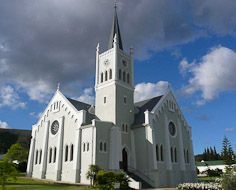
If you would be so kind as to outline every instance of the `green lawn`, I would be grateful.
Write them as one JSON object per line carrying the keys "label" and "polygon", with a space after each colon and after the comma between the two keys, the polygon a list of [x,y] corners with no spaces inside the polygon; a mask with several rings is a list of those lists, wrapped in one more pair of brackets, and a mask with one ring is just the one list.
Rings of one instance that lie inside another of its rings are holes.
{"label": "green lawn", "polygon": [[60,184],[38,180],[36,180],[29,178],[22,177],[18,177],[16,181],[9,181],[6,187],[6,190],[88,190],[89,188],[85,186],[72,185]]}
{"label": "green lawn", "polygon": [[204,177],[198,177],[198,182],[207,182],[205,183],[211,182],[215,182],[216,178],[221,178],[219,177],[210,177],[206,176]]}

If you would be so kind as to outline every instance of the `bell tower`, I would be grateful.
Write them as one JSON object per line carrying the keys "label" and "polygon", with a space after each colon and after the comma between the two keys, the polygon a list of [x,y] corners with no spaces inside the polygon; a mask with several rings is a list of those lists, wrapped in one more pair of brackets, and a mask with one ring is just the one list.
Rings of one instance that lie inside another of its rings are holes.
{"label": "bell tower", "polygon": [[115,7],[114,14],[111,32],[108,45],[108,50],[100,54],[98,43],[96,54],[96,66],[95,89],[96,94],[95,107],[95,113],[98,118],[103,121],[107,121],[112,122],[117,126],[122,127],[124,123],[129,126],[133,123],[134,115],[134,103],[133,68],[133,49],[130,49],[130,53],[128,54],[124,52],[123,47],[121,35],[119,27],[117,12]]}

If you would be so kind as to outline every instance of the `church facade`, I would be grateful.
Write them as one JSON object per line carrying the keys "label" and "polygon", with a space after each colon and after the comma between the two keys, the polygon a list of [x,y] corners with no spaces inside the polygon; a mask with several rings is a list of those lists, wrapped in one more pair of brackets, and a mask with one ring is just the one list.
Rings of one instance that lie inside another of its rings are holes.
{"label": "church facade", "polygon": [[196,179],[195,164],[192,143],[191,130],[180,109],[173,94],[170,90],[161,96],[154,97],[150,99],[134,103],[134,85],[133,52],[132,48],[128,54],[123,51],[123,47],[116,10],[115,10],[110,38],[107,51],[100,53],[99,44],[96,51],[95,102],[95,106],[71,99],[63,95],[59,88],[55,93],[42,115],[36,124],[32,126],[32,136],[29,154],[27,170],[27,174],[33,178],[46,179],[65,182],[88,184],[91,182],[86,178],[86,174],[90,165],[95,164],[106,170],[117,171],[123,170],[131,177],[133,181],[139,179],[153,187],[173,187],[180,183],[187,182],[194,182]]}

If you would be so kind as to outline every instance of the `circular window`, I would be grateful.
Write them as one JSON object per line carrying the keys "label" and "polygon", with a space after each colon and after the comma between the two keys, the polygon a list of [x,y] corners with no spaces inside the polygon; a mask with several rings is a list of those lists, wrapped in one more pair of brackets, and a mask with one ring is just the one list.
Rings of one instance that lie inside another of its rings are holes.
{"label": "circular window", "polygon": [[170,122],[169,125],[169,132],[173,137],[176,133],[176,128],[173,122]]}
{"label": "circular window", "polygon": [[51,133],[54,135],[58,132],[59,128],[59,122],[56,120],[52,123],[51,128]]}

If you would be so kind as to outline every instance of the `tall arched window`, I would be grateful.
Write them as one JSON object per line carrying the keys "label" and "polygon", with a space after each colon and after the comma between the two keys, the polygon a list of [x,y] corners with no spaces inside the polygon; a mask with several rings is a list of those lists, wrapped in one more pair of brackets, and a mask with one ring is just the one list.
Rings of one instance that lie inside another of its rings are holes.
{"label": "tall arched window", "polygon": [[39,157],[39,164],[41,164],[42,154],[42,150],[40,150]]}
{"label": "tall arched window", "polygon": [[112,79],[112,69],[110,69],[109,72],[109,79]]}
{"label": "tall arched window", "polygon": [[100,151],[103,151],[103,144],[104,143],[100,142]]}
{"label": "tall arched window", "polygon": [[38,150],[36,150],[35,165],[38,163]]}
{"label": "tall arched window", "polygon": [[170,150],[171,154],[171,162],[173,162],[174,161],[173,156],[173,150],[172,146]]}
{"label": "tall arched window", "polygon": [[49,163],[53,162],[52,161],[52,148],[50,148],[49,153]]}
{"label": "tall arched window", "polygon": [[83,144],[83,152],[85,152],[86,148],[86,144],[84,142]]}
{"label": "tall arched window", "polygon": [[156,160],[159,161],[159,147],[157,143],[156,148]]}
{"label": "tall arched window", "polygon": [[174,153],[174,161],[177,162],[177,150],[175,146]]}
{"label": "tall arched window", "polygon": [[105,71],[105,81],[109,80],[108,79],[108,73],[109,72]]}
{"label": "tall arched window", "polygon": [[123,80],[125,83],[126,79],[126,74],[124,70],[123,72]]}
{"label": "tall arched window", "polygon": [[130,76],[128,72],[127,74],[127,82],[129,85],[130,81]]}
{"label": "tall arched window", "polygon": [[119,69],[119,78],[121,81],[121,77],[122,73],[121,69]]}
{"label": "tall arched window", "polygon": [[186,164],[186,150],[184,148],[184,160]]}
{"label": "tall arched window", "polygon": [[87,151],[89,151],[89,143],[87,143]]}
{"label": "tall arched window", "polygon": [[54,147],[54,152],[53,163],[57,162],[56,161],[56,157],[57,151],[56,147]]}
{"label": "tall arched window", "polygon": [[163,145],[160,146],[160,151],[161,161],[164,161],[163,152]]}
{"label": "tall arched window", "polygon": [[68,145],[66,145],[65,150],[65,162],[68,161]]}
{"label": "tall arched window", "polygon": [[104,142],[104,151],[105,153],[107,148],[106,147],[106,142]]}
{"label": "tall arched window", "polygon": [[186,158],[188,164],[189,162],[189,151],[187,149],[186,154]]}
{"label": "tall arched window", "polygon": [[101,73],[101,80],[100,80],[102,84],[103,80],[103,73]]}
{"label": "tall arched window", "polygon": [[74,152],[73,148],[73,144],[71,145],[70,154],[70,161],[74,160],[73,159],[73,152]]}

